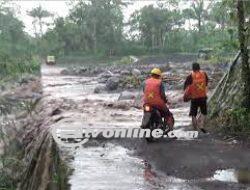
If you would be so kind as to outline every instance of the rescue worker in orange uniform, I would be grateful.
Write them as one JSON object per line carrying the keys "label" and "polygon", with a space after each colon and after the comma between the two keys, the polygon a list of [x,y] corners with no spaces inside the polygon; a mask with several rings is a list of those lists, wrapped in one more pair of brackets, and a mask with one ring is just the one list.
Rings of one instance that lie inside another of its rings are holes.
{"label": "rescue worker in orange uniform", "polygon": [[173,115],[169,110],[166,104],[168,103],[168,101],[165,94],[165,89],[162,80],[162,73],[160,69],[156,68],[154,68],[151,72],[151,77],[147,79],[146,80],[144,84],[143,89],[144,95],[143,102],[144,106],[146,104],[151,106],[159,110],[164,118],[165,118],[165,121],[169,128],[167,132],[166,130],[166,133],[172,130],[173,130],[174,123],[174,119]]}
{"label": "rescue worker in orange uniform", "polygon": [[[196,130],[199,128],[202,132],[206,133],[206,131],[204,128],[204,123],[207,113],[207,94],[208,78],[207,74],[203,71],[200,70],[200,66],[199,64],[195,62],[192,66],[192,72],[186,79],[184,85],[184,89],[186,92],[187,90],[191,100],[190,111],[189,115],[192,117],[192,124],[194,129]],[[199,118],[199,120],[197,116],[198,112],[198,109],[200,109],[201,114]]]}

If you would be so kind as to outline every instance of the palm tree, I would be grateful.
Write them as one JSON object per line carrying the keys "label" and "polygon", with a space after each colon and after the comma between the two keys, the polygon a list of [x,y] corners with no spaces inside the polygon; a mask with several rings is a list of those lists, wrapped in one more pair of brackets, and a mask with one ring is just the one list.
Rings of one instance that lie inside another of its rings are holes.
{"label": "palm tree", "polygon": [[[44,18],[51,17],[52,15],[51,13],[46,10],[43,10],[41,6],[41,5],[37,7],[32,9],[33,10],[31,10],[26,13],[34,19],[32,23],[34,28],[34,30],[36,37],[44,35],[43,34],[43,26],[44,22],[41,20]],[[40,31],[38,35],[37,31],[37,26],[36,28],[37,23],[37,21],[40,28]]]}

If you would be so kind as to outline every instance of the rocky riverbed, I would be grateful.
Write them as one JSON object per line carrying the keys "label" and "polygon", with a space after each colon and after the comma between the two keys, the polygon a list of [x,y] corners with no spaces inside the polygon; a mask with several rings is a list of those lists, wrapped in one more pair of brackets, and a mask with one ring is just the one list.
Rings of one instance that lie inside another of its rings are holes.
{"label": "rocky riverbed", "polygon": [[[99,93],[102,91],[116,91],[114,90],[122,91],[125,89],[129,90],[138,89],[141,85],[144,80],[149,74],[150,70],[155,67],[159,67],[163,71],[165,76],[170,89],[182,89],[185,78],[191,71],[191,67],[192,63],[196,60],[196,55],[192,54],[183,55],[181,54],[176,55],[174,54],[160,57],[155,56],[136,59],[127,64],[120,64],[115,62],[108,64],[102,64],[83,66],[70,66],[62,70],[60,74],[65,75],[90,76],[97,76],[100,85],[96,87],[95,93]],[[227,68],[227,64],[202,64],[202,68],[208,73],[210,80],[210,89],[215,88],[218,81],[223,75]],[[167,80],[169,77],[172,80]]]}
{"label": "rocky riverbed", "polygon": [[[250,181],[249,173],[250,167],[249,158],[250,154],[249,147],[233,140],[225,141],[218,138],[212,133],[207,135],[199,134],[198,139],[181,138],[176,140],[170,139],[163,139],[149,145],[144,139],[106,139],[102,138],[92,139],[84,145],[74,146],[70,148],[65,145],[69,143],[75,143],[62,141],[58,145],[52,137],[51,129],[59,127],[64,128],[72,128],[82,126],[86,128],[102,128],[106,129],[115,128],[139,128],[142,116],[142,110],[138,109],[137,104],[140,104],[140,96],[139,85],[128,87],[120,86],[122,78],[129,76],[144,79],[150,69],[147,62],[143,63],[137,61],[138,67],[131,65],[123,67],[116,66],[112,69],[108,66],[101,71],[91,75],[87,74],[63,73],[69,68],[43,65],[41,82],[37,80],[30,80],[10,90],[4,90],[5,97],[14,100],[27,100],[34,102],[27,107],[22,115],[20,111],[19,117],[13,116],[12,121],[19,123],[15,125],[6,125],[5,129],[11,126],[15,131],[7,134],[12,137],[11,142],[17,141],[14,151],[21,150],[22,152],[20,159],[25,165],[18,169],[5,167],[10,171],[9,175],[15,176],[13,171],[23,171],[16,176],[20,189],[149,189],[248,189]],[[190,130],[190,119],[188,115],[188,104],[182,102],[182,81],[178,79],[177,83],[167,83],[167,95],[171,103],[170,108],[176,120],[175,131],[183,131]],[[185,76],[189,71],[193,60],[191,59],[186,62],[169,63],[158,61],[155,66],[162,66],[167,75]],[[213,66],[208,70],[203,64],[203,68],[210,74],[218,70],[218,76],[222,74],[223,67]],[[118,86],[108,89],[108,81],[117,76],[119,80]],[[214,77],[215,83],[219,78]],[[104,88],[97,91],[97,87]]]}
{"label": "rocky riverbed", "polygon": [[[249,180],[248,175],[249,167],[249,154],[248,148],[240,144],[236,141],[222,141],[213,134],[204,135],[199,133],[199,138],[192,140],[183,138],[178,140],[165,139],[153,144],[148,144],[142,139],[112,139],[106,140],[102,138],[94,139],[76,149],[67,149],[67,153],[72,157],[68,164],[73,170],[72,174],[69,178],[69,183],[72,189],[116,189],[119,185],[119,189],[220,189],[247,189]],[[98,80],[103,73],[95,75],[91,77],[87,76],[62,75],[60,69],[54,68],[45,67],[43,76],[45,94],[54,102],[62,99],[63,101],[60,114],[58,116],[61,120],[54,125],[54,127],[81,126],[89,128],[124,128],[139,127],[142,115],[142,111],[134,107],[136,97],[140,94],[136,88],[128,89],[105,90],[95,93],[96,87],[103,83]],[[188,105],[182,102],[182,91],[170,86],[172,85],[167,83],[168,88],[167,95],[172,103],[171,110],[174,114],[176,120],[175,131],[189,130],[190,119],[188,116]],[[58,74],[49,74],[55,69],[57,70]],[[180,74],[184,70],[180,69]]]}

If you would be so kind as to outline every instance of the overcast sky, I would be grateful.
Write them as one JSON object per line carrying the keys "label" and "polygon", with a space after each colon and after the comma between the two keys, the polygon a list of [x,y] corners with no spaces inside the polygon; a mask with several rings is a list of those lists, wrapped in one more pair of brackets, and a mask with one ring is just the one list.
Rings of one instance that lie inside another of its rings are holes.
{"label": "overcast sky", "polygon": [[[32,19],[31,17],[27,15],[27,11],[29,11],[38,6],[41,5],[43,9],[45,9],[50,12],[53,13],[55,18],[60,16],[64,17],[68,15],[70,6],[70,0],[10,0],[10,6],[15,8],[16,14],[19,18],[19,19],[23,21],[25,26],[25,31],[31,35],[34,35],[34,31],[32,23]],[[128,6],[123,8],[124,19],[125,23],[129,18],[132,13],[136,10],[138,10],[147,5],[154,4],[152,5],[157,5],[156,1],[166,2],[164,3],[168,2],[168,0],[162,1],[164,0],[125,0],[123,1],[129,2]],[[187,5],[194,0],[185,0],[187,1],[182,1],[182,3],[178,5],[182,8],[186,8],[190,5]],[[48,19],[44,19],[44,21],[48,23],[52,23],[52,19]],[[46,29],[46,27],[43,28]]]}
{"label": "overcast sky", "polygon": [[[25,27],[25,31],[32,35],[33,35],[34,30],[33,32],[32,18],[31,17],[27,15],[27,11],[31,10],[31,9],[39,6],[40,5],[45,9],[54,14],[56,16],[54,17],[62,16],[64,17],[68,15],[69,11],[69,5],[70,1],[64,0],[56,0],[58,1],[52,0],[42,0],[44,1],[38,0],[14,0],[16,1],[12,1],[12,6],[16,8],[16,13],[19,18],[24,22]],[[123,9],[123,13],[126,21],[135,10],[139,10],[141,8],[146,5],[152,4],[156,4],[156,1],[152,0],[140,0],[132,2],[127,7]],[[46,22],[50,22],[52,21],[47,19]]]}

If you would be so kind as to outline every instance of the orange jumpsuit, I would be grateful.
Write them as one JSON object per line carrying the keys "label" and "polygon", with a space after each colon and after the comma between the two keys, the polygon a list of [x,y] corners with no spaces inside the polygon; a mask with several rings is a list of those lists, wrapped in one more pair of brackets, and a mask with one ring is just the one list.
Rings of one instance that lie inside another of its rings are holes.
{"label": "orange jumpsuit", "polygon": [[170,121],[173,126],[174,120],[173,115],[169,110],[166,104],[167,103],[167,99],[165,95],[165,91],[161,79],[153,78],[155,77],[150,77],[145,81],[144,88],[144,94],[143,103],[144,105],[147,104],[158,109],[161,113],[162,115],[165,119],[168,124]]}

